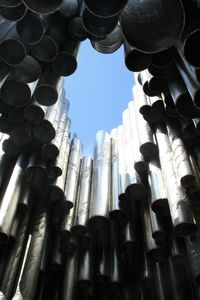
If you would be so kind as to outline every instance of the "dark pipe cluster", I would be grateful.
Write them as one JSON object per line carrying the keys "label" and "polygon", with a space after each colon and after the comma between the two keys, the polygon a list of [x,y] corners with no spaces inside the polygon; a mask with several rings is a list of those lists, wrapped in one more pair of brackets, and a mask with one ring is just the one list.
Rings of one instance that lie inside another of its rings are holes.
{"label": "dark pipe cluster", "polygon": [[[111,300],[200,300],[200,104],[199,7],[199,0],[153,0],[109,0],[57,0],[0,0],[0,189],[0,300]],[[102,130],[98,131],[95,138],[93,158],[82,155],[81,140],[70,132],[71,121],[68,116],[69,102],[65,97],[63,77],[73,74],[77,68],[77,57],[81,43],[88,38],[95,50],[105,54],[113,53],[123,45],[126,67],[135,74],[135,84],[133,88],[133,99],[122,114],[122,124],[108,132]]]}

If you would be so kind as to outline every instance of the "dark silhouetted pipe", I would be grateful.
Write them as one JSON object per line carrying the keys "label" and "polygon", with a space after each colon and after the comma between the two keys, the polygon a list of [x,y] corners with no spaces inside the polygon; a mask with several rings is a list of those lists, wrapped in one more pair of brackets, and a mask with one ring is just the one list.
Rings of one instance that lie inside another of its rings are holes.
{"label": "dark silhouetted pipe", "polygon": [[106,38],[99,41],[91,40],[91,44],[95,50],[96,50],[101,53],[106,54],[114,53],[116,51],[120,48],[123,42],[123,38],[120,26],[118,24],[113,31],[109,34],[106,37]]}
{"label": "dark silhouetted pipe", "polygon": [[20,81],[26,83],[30,83],[35,81],[39,79],[41,72],[41,67],[38,61],[31,56],[27,55],[22,63],[12,67],[11,70],[11,72],[14,77],[17,81]]}
{"label": "dark silhouetted pipe", "polygon": [[6,19],[12,21],[18,21],[22,19],[25,15],[27,11],[27,8],[23,5],[25,4],[21,3],[17,6],[13,7],[0,6],[0,15],[1,15]]}
{"label": "dark silhouetted pipe", "polygon": [[24,0],[25,5],[31,10],[37,13],[52,13],[56,11],[61,5],[63,1],[64,0],[47,1],[49,0]]}
{"label": "dark silhouetted pipe", "polygon": [[59,13],[65,17],[66,18],[72,18],[77,14],[79,7],[79,1],[77,0],[63,0],[63,1],[59,9]]}
{"label": "dark silhouetted pipe", "polygon": [[104,0],[98,0],[94,2],[91,0],[86,0],[85,3],[87,7],[93,14],[101,17],[105,17],[105,18],[113,16],[119,14],[126,4],[127,2],[127,0],[118,0],[116,1],[112,0],[108,2]]}
{"label": "dark silhouetted pipe", "polygon": [[130,45],[143,52],[152,53],[161,51],[165,50],[173,45],[177,40],[181,34],[183,30],[184,26],[184,12],[181,1],[177,0],[171,0],[164,4],[161,0],[157,0],[153,2],[150,2],[146,0],[141,3],[139,0],[129,0],[123,11],[121,15],[121,22],[122,30],[126,39],[130,44]]}
{"label": "dark silhouetted pipe", "polygon": [[130,71],[135,72],[139,72],[145,70],[151,63],[151,55],[146,53],[141,52],[130,45],[129,44],[126,40],[124,40],[124,44],[125,62],[126,66]]}
{"label": "dark silhouetted pipe", "polygon": [[74,17],[70,22],[68,27],[69,33],[72,39],[76,40],[77,41],[82,41],[86,40],[88,36],[86,31],[83,26],[82,19],[82,17]]}
{"label": "dark silhouetted pipe", "polygon": [[11,156],[18,156],[21,152],[23,148],[22,146],[18,146],[12,141],[10,140],[12,139],[5,139],[2,144],[2,148],[6,155]]}
{"label": "dark silhouetted pipe", "polygon": [[32,46],[32,53],[34,57],[43,62],[48,62],[53,61],[56,57],[58,53],[58,48],[57,44],[53,38],[45,34],[41,40],[36,44]]}
{"label": "dark silhouetted pipe", "polygon": [[35,151],[30,157],[26,170],[25,174],[26,176],[26,180],[35,186],[37,186],[39,187],[45,183],[47,175],[46,163],[44,161],[40,153]]}

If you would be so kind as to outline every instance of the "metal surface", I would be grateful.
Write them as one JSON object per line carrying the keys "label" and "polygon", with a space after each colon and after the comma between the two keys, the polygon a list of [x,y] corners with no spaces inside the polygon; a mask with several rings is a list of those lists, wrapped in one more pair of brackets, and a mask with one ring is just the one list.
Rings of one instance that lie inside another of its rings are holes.
{"label": "metal surface", "polygon": [[12,21],[18,21],[22,19],[25,15],[27,11],[27,8],[23,5],[25,4],[21,3],[20,4],[14,7],[12,7],[0,6],[0,15],[4,17],[6,19]]}
{"label": "metal surface", "polygon": [[26,179],[29,182],[33,185],[38,186],[38,187],[44,184],[47,178],[47,171],[46,164],[42,157],[40,153],[35,151],[30,157],[25,173]]}
{"label": "metal surface", "polygon": [[127,0],[121,0],[113,1],[113,0],[108,3],[105,1],[99,0],[94,3],[94,2],[90,0],[86,0],[85,3],[89,10],[94,14],[98,16],[106,18],[112,16],[119,14],[126,4],[127,2]]}
{"label": "metal surface", "polygon": [[83,41],[87,39],[87,33],[84,28],[82,22],[82,17],[75,17],[70,21],[68,29],[69,31],[70,36],[75,40],[79,41]]}
{"label": "metal surface", "polygon": [[50,2],[46,0],[39,1],[37,0],[24,0],[25,5],[31,10],[37,13],[52,13],[56,11],[61,5],[63,1],[64,0],[58,0],[51,2]]}
{"label": "metal surface", "polygon": [[66,18],[73,18],[77,13],[79,8],[79,4],[80,5],[78,0],[64,0],[61,5],[59,9],[59,13],[65,17]]}
{"label": "metal surface", "polygon": [[[165,5],[159,0],[152,2],[147,1],[143,1],[142,3],[138,0],[130,1],[129,0],[121,15],[121,24],[123,33],[127,41],[134,47],[139,50],[143,52],[152,53],[161,51],[166,49],[173,45],[177,41],[183,30],[184,24],[184,12],[181,1],[168,1],[166,5]],[[137,12],[135,15],[135,8],[137,8]],[[168,19],[171,22],[167,22]]]}
{"label": "metal surface", "polygon": [[103,131],[98,131],[96,134],[95,141],[94,158],[93,165],[92,188],[91,195],[89,216],[88,225],[92,227],[105,227],[108,223],[108,212],[111,194],[111,186],[110,182],[111,174],[111,137],[107,132]]}
{"label": "metal surface", "polygon": [[58,53],[58,46],[55,41],[52,37],[46,34],[41,38],[41,39],[39,42],[32,46],[32,55],[40,61],[45,63],[53,61],[56,57]]}

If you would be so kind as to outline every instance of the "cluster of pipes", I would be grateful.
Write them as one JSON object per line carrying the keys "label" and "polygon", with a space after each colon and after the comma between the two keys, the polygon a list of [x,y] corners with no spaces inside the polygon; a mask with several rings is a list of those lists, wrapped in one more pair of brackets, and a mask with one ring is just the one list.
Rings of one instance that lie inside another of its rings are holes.
{"label": "cluster of pipes", "polygon": [[[5,300],[79,300],[97,299],[142,300],[200,300],[200,103],[199,43],[200,31],[199,17],[200,2],[196,0],[153,0],[94,0],[0,0],[0,191],[1,195],[0,210],[0,299]],[[126,67],[135,73],[135,84],[133,88],[133,96],[122,116],[122,124],[108,132],[102,130],[97,132],[94,147],[94,157],[83,157],[81,140],[70,132],[71,121],[68,116],[69,102],[66,98],[63,85],[63,77],[73,74],[77,67],[77,57],[80,45],[87,37],[95,50],[107,54],[113,53],[123,45]]]}

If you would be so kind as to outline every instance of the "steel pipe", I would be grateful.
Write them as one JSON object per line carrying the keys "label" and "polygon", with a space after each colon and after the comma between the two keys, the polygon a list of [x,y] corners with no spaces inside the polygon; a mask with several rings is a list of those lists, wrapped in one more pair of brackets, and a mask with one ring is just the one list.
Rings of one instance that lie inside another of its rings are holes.
{"label": "steel pipe", "polygon": [[14,7],[8,7],[0,5],[0,15],[4,17],[6,19],[12,21],[18,21],[22,19],[25,15],[27,11],[27,8],[23,5],[25,4],[21,3],[20,4]]}
{"label": "steel pipe", "polygon": [[47,169],[46,164],[42,157],[40,153],[35,151],[30,157],[27,167],[25,172],[26,180],[33,185],[39,187],[43,185],[47,179]]}
{"label": "steel pipe", "polygon": [[166,227],[165,229],[163,217],[159,215],[154,213],[151,209],[151,206],[149,209],[150,220],[152,233],[152,236],[156,242],[158,242],[166,240],[167,236]]}
{"label": "steel pipe", "polygon": [[24,108],[24,119],[31,124],[36,125],[40,123],[44,118],[47,111],[47,107],[45,106],[40,105],[36,100],[32,99],[30,103]]}
{"label": "steel pipe", "polygon": [[21,2],[21,0],[11,0],[13,1],[9,0],[1,0],[0,3],[0,5],[7,7],[13,7],[18,6]]}
{"label": "steel pipe", "polygon": [[31,125],[25,122],[24,123],[17,125],[10,133],[10,140],[14,142],[13,143],[19,146],[24,146],[29,144],[31,140]]}
{"label": "steel pipe", "polygon": [[19,199],[22,189],[22,180],[23,174],[27,164],[27,155],[23,154],[19,156],[17,160],[11,176],[6,189],[3,194],[0,209],[0,235],[2,240],[7,240],[11,230]]}
{"label": "steel pipe", "polygon": [[90,0],[86,0],[85,3],[88,9],[95,15],[106,18],[117,15],[122,11],[125,6],[127,2],[127,0],[123,0],[113,1],[113,0],[108,3],[104,0],[99,0],[94,3]]}
{"label": "steel pipe", "polygon": [[82,19],[82,17],[80,16],[73,18],[70,22],[68,27],[69,33],[72,39],[80,42],[86,40],[88,36],[86,31],[83,26]]}
{"label": "steel pipe", "polygon": [[60,76],[56,75],[51,67],[52,66],[46,66],[43,70],[43,71],[35,89],[34,96],[35,100],[40,104],[46,106],[50,106],[56,103],[58,99],[60,90],[62,86],[63,82],[63,80]]}
{"label": "steel pipe", "polygon": [[143,90],[144,93],[149,96],[155,96],[159,93],[154,91],[149,88],[149,72],[148,74],[147,70],[143,70],[145,71],[141,71],[138,75],[138,79],[137,79],[141,86],[142,86]]}
{"label": "steel pipe", "polygon": [[7,113],[7,117],[9,121],[13,123],[14,126],[14,124],[18,125],[22,125],[20,124],[24,123],[24,110],[21,108],[10,107],[10,111]]}
{"label": "steel pipe", "polygon": [[108,212],[111,194],[111,187],[110,183],[111,173],[111,140],[110,136],[107,132],[103,131],[99,131],[96,133],[95,142],[94,157],[93,166],[92,187],[91,194],[90,207],[88,225],[93,228],[104,228],[108,223]]}
{"label": "steel pipe", "polygon": [[117,25],[112,32],[107,35],[106,38],[99,41],[91,40],[91,44],[94,49],[101,53],[105,54],[109,54],[113,53],[119,49],[123,43],[123,38],[121,29],[119,25]]}
{"label": "steel pipe", "polygon": [[[168,1],[166,5],[163,5],[162,1],[158,0],[153,2],[145,1],[141,3],[137,0],[129,1],[125,7],[121,15],[121,24],[123,33],[127,41],[134,47],[139,50],[143,52],[151,53],[158,52],[165,50],[173,45],[177,41],[183,30],[184,26],[184,12],[181,1],[178,0],[174,1]],[[137,14],[135,13],[135,9],[137,9]]]}
{"label": "steel pipe", "polygon": [[78,0],[64,0],[61,5],[59,9],[59,13],[65,17],[66,18],[70,18],[70,19],[74,17],[78,12],[79,8],[79,4],[80,5]]}
{"label": "steel pipe", "polygon": [[45,63],[50,62],[54,60],[58,54],[58,46],[55,40],[50,36],[46,34],[45,34],[37,44],[32,45],[31,51],[34,57],[40,61]]}
{"label": "steel pipe", "polygon": [[2,148],[6,155],[11,156],[18,156],[22,151],[23,147],[21,146],[16,145],[13,141],[10,140],[12,139],[7,138],[9,139],[5,139],[2,144]]}
{"label": "steel pipe", "polygon": [[92,286],[93,268],[93,262],[94,258],[93,257],[94,255],[93,250],[93,246],[92,246],[88,248],[80,248],[79,253],[78,264],[77,283],[78,286],[81,290],[90,288]]}
{"label": "steel pipe", "polygon": [[86,225],[88,220],[91,195],[91,191],[92,173],[93,162],[91,158],[86,156],[82,158],[80,166],[80,170],[78,183],[77,202],[75,215],[74,224],[72,229],[72,233],[78,238],[86,233],[87,230]]}
{"label": "steel pipe", "polygon": [[125,40],[124,41],[124,48],[125,60],[125,64],[128,69],[129,70],[133,72],[139,72],[145,70],[151,63],[151,56],[150,54],[141,52],[133,47]]}
{"label": "steel pipe", "polygon": [[23,0],[23,1],[28,8],[29,9],[37,13],[54,13],[61,5],[63,1],[64,0],[58,0],[51,2],[50,2],[46,0],[38,1],[40,0]]}
{"label": "steel pipe", "polygon": [[191,141],[197,139],[199,135],[196,129],[195,130],[194,118],[192,122],[189,120],[182,119],[181,118],[180,123],[182,134],[182,136],[185,141]]}

